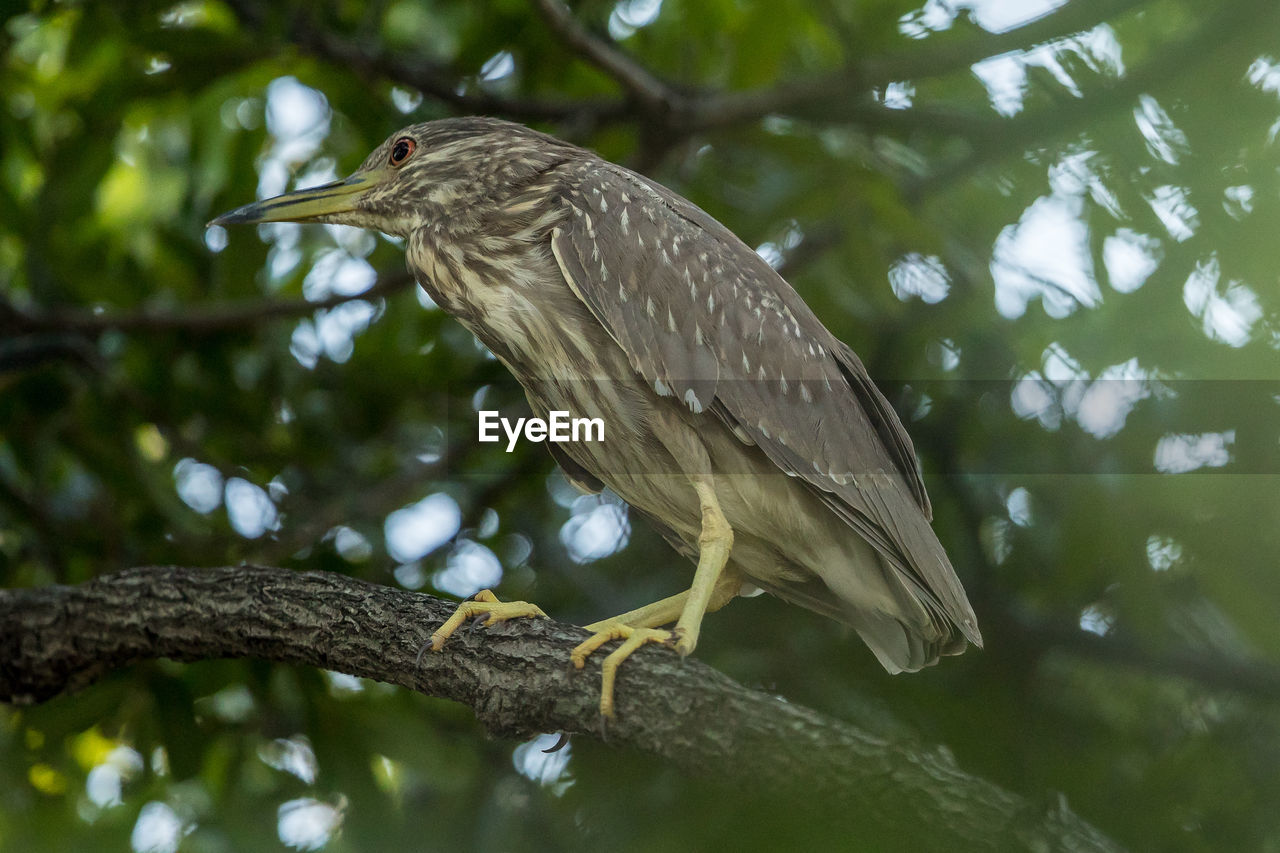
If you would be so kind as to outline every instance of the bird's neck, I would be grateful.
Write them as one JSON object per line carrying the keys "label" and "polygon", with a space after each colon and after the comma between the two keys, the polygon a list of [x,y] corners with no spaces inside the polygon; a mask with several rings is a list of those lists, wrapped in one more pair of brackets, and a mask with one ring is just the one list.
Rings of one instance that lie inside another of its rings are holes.
{"label": "bird's neck", "polygon": [[461,236],[423,228],[411,235],[407,248],[409,266],[432,299],[473,333],[522,380],[559,382],[569,377],[583,378],[584,367],[601,378],[614,378],[631,372],[624,359],[617,364],[603,362],[599,353],[616,349],[580,299],[570,290],[550,249],[550,235],[559,215],[539,204],[544,213],[532,218],[522,215],[490,218],[486,227]]}

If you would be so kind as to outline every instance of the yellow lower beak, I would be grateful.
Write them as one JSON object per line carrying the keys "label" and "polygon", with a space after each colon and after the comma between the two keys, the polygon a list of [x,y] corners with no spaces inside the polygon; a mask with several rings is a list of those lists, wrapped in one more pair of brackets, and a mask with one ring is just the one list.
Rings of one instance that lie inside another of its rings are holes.
{"label": "yellow lower beak", "polygon": [[220,225],[290,221],[294,222],[305,222],[351,212],[360,198],[377,183],[376,175],[366,172],[359,172],[345,179],[312,188],[289,193],[243,206],[223,214],[212,220],[208,225]]}

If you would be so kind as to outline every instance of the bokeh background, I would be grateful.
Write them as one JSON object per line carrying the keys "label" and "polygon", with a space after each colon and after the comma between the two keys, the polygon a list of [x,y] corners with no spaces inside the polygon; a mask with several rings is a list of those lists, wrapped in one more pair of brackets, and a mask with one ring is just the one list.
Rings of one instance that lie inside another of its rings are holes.
{"label": "bokeh background", "polygon": [[[767,597],[741,601],[706,620],[698,657],[738,679],[893,738],[946,747],[964,768],[1052,808],[1062,800],[1122,845],[1157,850],[1280,850],[1280,350],[1280,12],[1270,0],[773,0],[582,0],[571,11],[596,44],[626,52],[662,86],[648,99],[525,0],[382,0],[370,3],[198,0],[176,3],[40,2],[4,13],[0,62],[0,584],[75,583],[132,565],[259,563],[346,573],[385,584],[461,597],[488,585],[581,624],[683,589],[691,568],[613,497],[578,497],[541,449],[476,443],[476,408],[521,409],[521,394],[495,360],[408,281],[396,241],[356,229],[283,224],[227,231],[204,224],[226,208],[349,173],[389,132],[412,122],[472,111],[523,120],[643,171],[702,205],[783,271],[831,329],[861,354],[916,436],[940,531],[978,612],[988,647],[913,676],[888,677],[850,631]],[[837,836],[760,791],[747,795],[580,736],[563,752],[485,739],[466,708],[338,674],[231,660],[185,665],[161,661],[126,669],[83,693],[31,708],[0,708],[0,849],[176,851],[487,849],[875,849],[888,841],[929,849],[908,825],[895,840]]]}

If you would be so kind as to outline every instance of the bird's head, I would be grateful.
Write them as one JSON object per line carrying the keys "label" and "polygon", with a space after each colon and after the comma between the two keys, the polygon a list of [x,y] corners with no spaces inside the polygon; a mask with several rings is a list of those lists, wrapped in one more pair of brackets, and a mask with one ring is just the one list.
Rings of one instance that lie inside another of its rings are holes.
{"label": "bird's head", "polygon": [[499,204],[550,167],[584,152],[554,138],[513,123],[489,118],[468,117],[415,124],[396,132],[374,150],[354,173],[344,179],[249,204],[215,217],[209,225],[276,222],[311,222],[349,225],[379,230],[402,238],[427,225],[456,229],[482,216],[488,207]]}

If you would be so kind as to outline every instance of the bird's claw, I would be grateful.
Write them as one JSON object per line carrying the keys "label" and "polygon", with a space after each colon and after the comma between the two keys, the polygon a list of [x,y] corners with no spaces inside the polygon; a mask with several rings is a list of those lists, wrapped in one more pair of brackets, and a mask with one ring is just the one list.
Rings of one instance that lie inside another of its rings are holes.
{"label": "bird's claw", "polygon": [[680,627],[675,627],[672,632],[674,641],[668,644],[678,653],[682,661],[686,657],[694,650],[697,640],[696,635],[691,636],[690,632],[686,628]]}
{"label": "bird's claw", "polygon": [[567,732],[559,732],[557,741],[553,746],[540,751],[546,754],[556,753],[565,747],[570,741],[571,735]]}
{"label": "bird's claw", "polygon": [[600,623],[592,636],[578,645],[571,654],[571,660],[575,668],[580,670],[585,667],[586,659],[604,644],[616,639],[623,640],[622,644],[608,655],[602,663],[600,710],[603,737],[605,721],[614,716],[614,688],[618,666],[644,644],[658,643],[669,647],[673,645],[671,632],[660,629],[634,627],[618,622]]}
{"label": "bird's claw", "polygon": [[546,614],[535,605],[522,601],[502,602],[489,590],[480,590],[473,598],[463,601],[449,618],[432,635],[429,646],[432,651],[439,651],[445,643],[465,622],[472,621],[471,631],[516,618],[537,617],[546,618]]}

